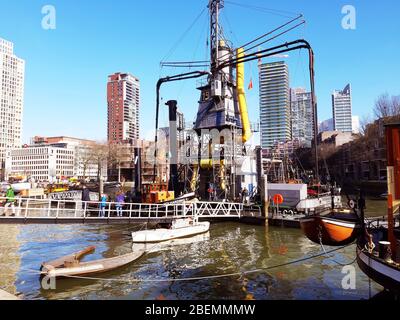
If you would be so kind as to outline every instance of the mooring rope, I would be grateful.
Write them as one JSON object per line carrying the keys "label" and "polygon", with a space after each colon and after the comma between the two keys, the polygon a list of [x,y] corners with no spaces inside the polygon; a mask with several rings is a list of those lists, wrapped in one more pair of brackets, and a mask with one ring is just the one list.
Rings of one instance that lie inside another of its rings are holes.
{"label": "mooring rope", "polygon": [[[62,277],[69,278],[81,279],[86,280],[105,281],[110,282],[108,281],[131,283],[138,283],[142,282],[153,283],[172,282],[191,281],[197,281],[202,280],[222,278],[238,276],[240,280],[244,275],[246,275],[255,273],[259,273],[265,271],[287,266],[314,259],[322,256],[328,254],[341,250],[351,245],[342,246],[334,249],[310,256],[306,257],[280,264],[262,268],[255,269],[247,271],[238,272],[216,275],[201,276],[197,277],[180,278],[174,279],[175,278],[157,279],[137,279],[115,278],[103,278],[82,276],[62,275]],[[28,269],[24,269],[31,272],[35,272],[38,274],[43,274],[36,270]]]}

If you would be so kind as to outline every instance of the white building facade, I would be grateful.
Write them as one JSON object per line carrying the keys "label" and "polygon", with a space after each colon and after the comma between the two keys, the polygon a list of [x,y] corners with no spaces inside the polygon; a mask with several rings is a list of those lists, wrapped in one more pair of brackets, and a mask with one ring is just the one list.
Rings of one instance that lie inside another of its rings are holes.
{"label": "white building facade", "polygon": [[30,147],[12,149],[7,151],[5,163],[6,181],[11,177],[20,176],[36,179],[34,181],[46,181],[53,182],[74,176],[74,168],[75,154],[74,149],[68,148],[62,148],[51,146],[28,146]]}
{"label": "white building facade", "polygon": [[22,122],[24,102],[24,84],[25,62],[14,54],[13,47],[13,43],[0,38],[0,171],[4,163],[7,149],[20,147],[22,143]]}
{"label": "white building facade", "polygon": [[60,136],[62,137],[34,137],[31,142],[31,145],[21,148],[15,148],[7,151],[5,163],[5,175],[6,181],[11,177],[21,176],[28,178],[33,178],[37,181],[46,181],[53,182],[70,178],[84,179],[88,180],[93,179],[97,179],[99,174],[106,180],[107,178],[107,164],[104,160],[99,173],[98,164],[93,149],[96,145],[95,141],[79,139],[70,137]]}
{"label": "white building facade", "polygon": [[349,83],[342,91],[335,90],[332,95],[332,102],[333,118],[334,130],[344,132],[353,132],[352,125],[352,108],[351,91],[351,87]]}

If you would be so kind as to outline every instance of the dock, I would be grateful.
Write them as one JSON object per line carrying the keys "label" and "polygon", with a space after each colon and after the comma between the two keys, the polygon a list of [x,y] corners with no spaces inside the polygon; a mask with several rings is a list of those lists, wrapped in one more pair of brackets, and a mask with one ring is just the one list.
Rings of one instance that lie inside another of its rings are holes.
{"label": "dock", "polygon": [[47,200],[27,199],[17,199],[14,208],[0,208],[0,224],[84,224],[88,223],[95,224],[131,224],[148,222],[159,223],[163,223],[170,222],[175,219],[190,217],[197,217],[201,220],[236,219],[258,219],[262,218],[261,210],[260,206],[248,205],[242,203],[222,202],[190,202],[168,203],[149,204],[139,203],[128,203],[124,204],[119,217],[116,208],[116,203],[112,202],[106,203],[104,210],[100,210],[101,202],[90,201],[86,202],[78,201],[46,199]]}

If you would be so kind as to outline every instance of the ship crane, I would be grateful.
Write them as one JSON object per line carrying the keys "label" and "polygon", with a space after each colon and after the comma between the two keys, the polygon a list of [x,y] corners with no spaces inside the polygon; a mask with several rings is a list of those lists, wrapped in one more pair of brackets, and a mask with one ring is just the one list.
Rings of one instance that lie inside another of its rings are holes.
{"label": "ship crane", "polygon": [[[251,53],[246,52],[278,36],[271,38],[249,48],[245,47],[267,36],[270,32],[258,38],[235,50],[230,45],[222,36],[223,32],[219,22],[219,14],[224,5],[224,0],[210,0],[208,6],[210,17],[210,69],[207,80],[197,88],[200,92],[200,99],[195,123],[191,134],[185,138],[190,141],[187,157],[189,161],[185,165],[187,181],[187,192],[194,191],[199,198],[206,200],[228,200],[233,201],[238,198],[241,184],[240,168],[244,160],[243,146],[249,139],[252,133],[248,116],[244,88],[244,63],[267,57],[279,57],[293,50],[307,49],[309,54],[309,60],[310,80],[314,113],[314,126],[317,122],[317,117],[314,87],[314,55],[311,47],[307,41],[301,39]],[[157,144],[157,138],[159,103],[159,91],[161,83],[182,80],[205,75],[205,71],[196,73],[182,74],[161,79],[157,85],[156,138]],[[274,30],[275,31],[301,18],[301,15],[282,26]],[[167,63],[165,65],[182,66],[189,63]],[[279,34],[283,34],[304,23],[304,21]],[[176,176],[176,168],[172,167],[173,173],[170,169],[170,176]],[[202,67],[206,61],[201,61],[196,64]],[[316,176],[318,176],[318,166],[316,166]],[[153,176],[156,177],[156,165]],[[177,153],[175,149],[170,153]],[[315,157],[317,160],[317,154],[315,150]],[[170,136],[175,133],[170,132]]]}

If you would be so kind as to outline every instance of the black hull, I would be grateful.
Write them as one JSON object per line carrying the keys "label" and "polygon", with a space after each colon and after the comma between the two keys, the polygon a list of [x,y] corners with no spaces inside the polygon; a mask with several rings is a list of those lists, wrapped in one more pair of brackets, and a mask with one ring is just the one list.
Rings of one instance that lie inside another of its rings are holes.
{"label": "black hull", "polygon": [[397,294],[400,294],[400,269],[390,265],[386,263],[382,260],[376,257],[371,255],[367,252],[362,251],[358,245],[357,250],[357,261],[358,265],[363,272],[370,278],[382,286],[386,289]]}

